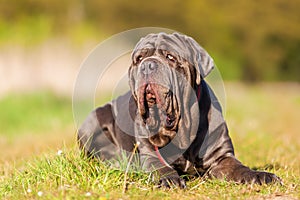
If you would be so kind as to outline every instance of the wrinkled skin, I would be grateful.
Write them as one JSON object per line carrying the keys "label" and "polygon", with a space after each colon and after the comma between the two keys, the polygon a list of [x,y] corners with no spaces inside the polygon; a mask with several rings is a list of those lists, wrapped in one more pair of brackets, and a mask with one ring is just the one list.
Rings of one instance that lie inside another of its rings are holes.
{"label": "wrinkled skin", "polygon": [[133,150],[134,144],[139,143],[138,149],[141,162],[147,171],[157,171],[160,177],[159,187],[169,188],[173,185],[182,189],[186,187],[185,181],[178,174],[184,174],[197,175],[223,179],[240,183],[255,183],[260,184],[281,182],[280,178],[271,173],[251,170],[235,158],[234,151],[225,120],[223,119],[221,107],[213,92],[204,79],[214,67],[213,61],[206,51],[191,38],[177,33],[171,34],[159,33],[161,34],[151,34],[140,40],[133,51],[132,56],[132,63],[128,71],[129,81],[131,91],[102,107],[98,108],[89,115],[79,130],[78,135],[80,145],[85,152],[101,159],[113,159],[124,150],[129,152]]}

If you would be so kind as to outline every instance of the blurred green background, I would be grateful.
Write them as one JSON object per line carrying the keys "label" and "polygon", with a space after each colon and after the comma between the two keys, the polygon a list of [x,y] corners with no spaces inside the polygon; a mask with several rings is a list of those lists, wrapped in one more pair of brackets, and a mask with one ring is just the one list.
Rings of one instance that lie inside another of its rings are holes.
{"label": "blurred green background", "polygon": [[130,1],[114,0],[107,1],[101,0],[0,0],[0,46],[2,53],[7,46],[15,46],[28,49],[41,45],[50,40],[67,42],[71,47],[81,49],[85,44],[95,45],[100,41],[113,34],[126,30],[139,27],[150,26],[163,27],[173,29],[193,37],[213,56],[222,75],[225,80],[260,81],[300,81],[300,0],[266,0],[262,1],[250,0],[232,0],[228,1],[218,0],[189,0],[185,1],[179,0],[163,0],[142,1],[134,0]]}
{"label": "blurred green background", "polygon": [[[244,100],[249,98],[247,91],[256,86],[260,88],[262,93],[271,94],[265,97],[271,101],[275,98],[282,104],[286,99],[293,99],[288,103],[289,107],[285,109],[291,117],[290,123],[297,121],[292,125],[286,126],[284,121],[280,122],[284,128],[277,130],[284,130],[288,127],[296,134],[298,118],[295,107],[299,106],[300,58],[300,0],[266,0],[262,1],[250,0],[186,0],[142,1],[98,0],[0,0],[0,147],[0,164],[8,159],[13,159],[34,153],[39,153],[48,148],[58,148],[64,140],[68,144],[75,144],[74,140],[76,129],[74,125],[72,109],[72,94],[75,81],[82,62],[99,43],[114,34],[131,29],[141,27],[161,27],[175,30],[195,38],[213,57],[225,82],[228,99],[228,113],[232,113],[237,106],[235,100],[245,106]],[[266,89],[262,86],[267,82],[273,86]],[[244,115],[250,118],[257,118],[252,116],[244,110]],[[241,118],[229,115],[229,121]],[[256,105],[261,99],[254,99],[252,104]],[[273,123],[266,123],[266,127],[274,126]],[[260,113],[262,107],[257,107],[256,112]],[[274,105],[269,103],[272,111]],[[281,94],[275,97],[272,93]]]}
{"label": "blurred green background", "polygon": [[[0,0],[0,185],[15,176],[13,183],[22,183],[15,187],[7,182],[6,194],[18,197],[27,191],[23,183],[29,183],[38,188],[44,188],[45,194],[65,195],[65,190],[57,189],[58,179],[35,183],[24,179],[18,180],[19,174],[27,173],[25,165],[31,166],[35,157],[73,147],[77,150],[76,133],[78,122],[74,122],[72,106],[72,94],[81,63],[100,42],[115,34],[131,29],[142,27],[159,27],[171,29],[193,37],[213,57],[223,79],[226,92],[224,99],[226,106],[223,110],[235,148],[237,157],[245,164],[254,167],[267,165],[274,166],[279,163],[279,174],[285,182],[285,187],[280,189],[276,187],[267,192],[276,190],[276,196],[292,194],[299,198],[299,160],[300,142],[299,138],[300,96],[300,0],[294,0],[163,0],[142,1],[138,0],[125,1],[119,0]],[[99,106],[111,97],[112,88],[108,88],[100,82],[104,92],[98,88],[95,92],[98,98],[94,106]],[[81,188],[78,192],[78,184],[72,182],[69,189],[77,195],[87,188]],[[79,108],[88,113],[92,108],[83,103]],[[246,189],[236,189],[237,193],[249,197]],[[128,68],[130,64],[120,58],[121,67]],[[101,183],[92,180],[91,184],[103,187]],[[227,190],[221,189],[221,193],[228,194]],[[92,194],[102,192],[92,189]],[[255,199],[259,195],[255,189]],[[196,194],[194,188],[190,194]],[[212,197],[216,196],[212,189]],[[120,73],[111,72],[116,76]],[[261,195],[266,190],[260,190]],[[47,180],[50,176],[46,173]],[[48,167],[41,171],[47,171]]]}

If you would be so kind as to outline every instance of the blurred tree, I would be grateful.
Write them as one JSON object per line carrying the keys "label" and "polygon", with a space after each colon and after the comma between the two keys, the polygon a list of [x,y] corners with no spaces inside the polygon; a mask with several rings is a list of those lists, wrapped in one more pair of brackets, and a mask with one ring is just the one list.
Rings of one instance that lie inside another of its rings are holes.
{"label": "blurred tree", "polygon": [[[226,1],[220,0],[189,0],[185,1],[177,0],[160,0],[144,1],[134,0],[130,1],[114,0],[107,1],[103,0],[21,0],[0,0],[0,41],[9,41],[9,38],[15,38],[15,32],[21,32],[28,35],[64,36],[70,38],[75,34],[86,35],[86,37],[107,35],[133,28],[147,26],[158,26],[173,29],[193,37],[210,52],[215,59],[218,66],[225,78],[234,79],[240,79],[248,81],[273,80],[290,80],[299,81],[300,53],[300,0],[266,0],[262,1],[254,0],[230,0]],[[25,29],[26,25],[32,29]],[[24,28],[15,28],[20,26]]]}
{"label": "blurred tree", "polygon": [[295,80],[299,82],[300,82],[300,65],[299,67],[300,59],[300,54],[299,56],[300,48],[300,40],[296,41],[298,42],[292,42],[287,45],[286,50],[279,63],[279,70],[278,72],[279,80]]}

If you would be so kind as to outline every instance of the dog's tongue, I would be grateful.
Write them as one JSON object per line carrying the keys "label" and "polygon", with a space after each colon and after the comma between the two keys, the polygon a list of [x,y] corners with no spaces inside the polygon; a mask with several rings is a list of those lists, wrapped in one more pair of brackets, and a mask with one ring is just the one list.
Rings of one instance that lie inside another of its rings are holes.
{"label": "dog's tongue", "polygon": [[151,99],[155,99],[156,98],[154,92],[153,88],[152,88],[151,84],[148,84],[146,88],[146,97],[147,101]]}
{"label": "dog's tongue", "polygon": [[157,93],[157,91],[155,85],[151,84],[148,84],[146,87],[145,91],[146,99],[147,102],[149,107],[153,106],[153,105],[158,103],[157,101],[159,97]]}

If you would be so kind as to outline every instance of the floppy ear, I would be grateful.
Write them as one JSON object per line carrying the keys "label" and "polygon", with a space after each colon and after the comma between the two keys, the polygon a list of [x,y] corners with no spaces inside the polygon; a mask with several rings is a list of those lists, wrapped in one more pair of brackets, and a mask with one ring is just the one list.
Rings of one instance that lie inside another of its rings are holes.
{"label": "floppy ear", "polygon": [[215,66],[214,62],[211,56],[192,38],[187,36],[188,37],[186,37],[189,44],[192,49],[191,53],[193,54],[193,61],[194,65],[196,68],[197,75],[196,78],[196,82],[199,86],[201,79],[203,79],[212,71]]}
{"label": "floppy ear", "polygon": [[200,71],[200,74],[197,74],[197,76],[196,80],[197,84],[200,84],[201,79],[203,79],[213,70],[215,66],[214,62],[212,58],[203,48],[199,46],[198,53],[200,55],[196,56],[198,57],[197,61],[198,65],[198,69],[196,69]]}
{"label": "floppy ear", "polygon": [[134,70],[132,66],[133,65],[131,65],[128,70],[129,83],[130,89],[135,100],[137,100],[137,96],[135,90],[135,83],[134,79],[135,80],[133,76],[134,76],[134,74],[133,70]]}

